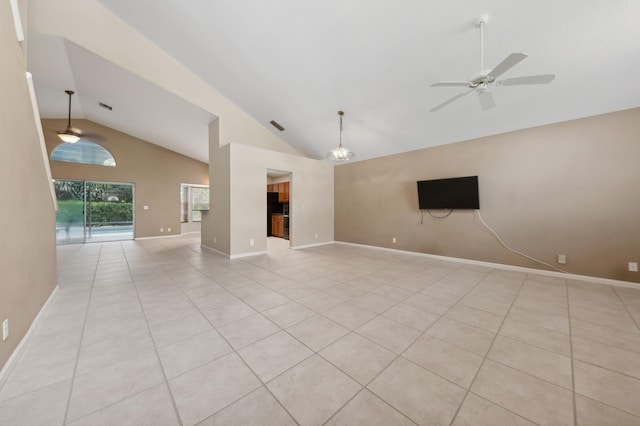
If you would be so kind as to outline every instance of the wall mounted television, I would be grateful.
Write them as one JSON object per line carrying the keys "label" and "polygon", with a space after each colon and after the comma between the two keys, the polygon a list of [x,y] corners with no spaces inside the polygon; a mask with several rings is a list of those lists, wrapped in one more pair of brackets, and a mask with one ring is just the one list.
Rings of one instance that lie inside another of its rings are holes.
{"label": "wall mounted television", "polygon": [[419,209],[423,210],[438,209],[479,209],[478,176],[467,176],[454,178],[419,181],[417,183],[419,203]]}

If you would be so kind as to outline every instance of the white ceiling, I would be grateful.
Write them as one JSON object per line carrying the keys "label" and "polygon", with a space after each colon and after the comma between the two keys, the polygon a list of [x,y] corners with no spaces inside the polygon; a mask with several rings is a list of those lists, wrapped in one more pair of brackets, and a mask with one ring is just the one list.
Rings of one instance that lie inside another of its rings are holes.
{"label": "white ceiling", "polygon": [[[313,2],[295,0],[261,1],[98,0],[108,8],[210,84],[299,151],[319,159],[338,142],[338,110],[345,111],[343,141],[360,160],[640,106],[640,0],[548,0],[526,1],[500,0],[459,0],[454,2],[419,0],[329,0]],[[75,114],[205,161],[207,156],[206,126],[213,116],[69,43],[43,38],[41,47],[30,41],[29,61],[43,117],[63,117],[67,114],[63,89],[76,87],[82,109]],[[485,68],[492,68],[512,52],[525,52],[530,56],[505,74],[503,78],[552,73],[557,77],[550,85],[493,88],[496,108],[483,112],[473,93],[432,114],[428,110],[460,92],[457,88],[429,87],[440,80],[466,80],[479,70],[480,34],[474,22],[482,14],[490,15],[485,31]],[[96,106],[96,99],[115,107],[111,113]],[[287,129],[281,133],[269,126],[274,119]],[[67,54],[54,53],[55,44]],[[193,132],[193,137],[177,137]]]}
{"label": "white ceiling", "polygon": [[[74,119],[84,118],[131,135],[204,162],[208,162],[208,125],[215,116],[124,69],[70,42],[57,37],[43,36],[31,36],[29,40],[28,59],[29,69],[32,74],[41,118],[68,118],[68,95],[64,93],[65,88],[77,91],[72,98],[72,124]],[[111,111],[100,106],[101,102],[112,107]]]}

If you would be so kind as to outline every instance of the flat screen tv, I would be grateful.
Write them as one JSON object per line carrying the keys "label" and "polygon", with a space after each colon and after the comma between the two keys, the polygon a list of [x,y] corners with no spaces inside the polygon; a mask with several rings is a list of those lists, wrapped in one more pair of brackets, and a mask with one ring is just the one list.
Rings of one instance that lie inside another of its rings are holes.
{"label": "flat screen tv", "polygon": [[479,209],[478,176],[469,176],[467,177],[461,177],[444,179],[417,181],[419,204],[420,210],[437,209]]}

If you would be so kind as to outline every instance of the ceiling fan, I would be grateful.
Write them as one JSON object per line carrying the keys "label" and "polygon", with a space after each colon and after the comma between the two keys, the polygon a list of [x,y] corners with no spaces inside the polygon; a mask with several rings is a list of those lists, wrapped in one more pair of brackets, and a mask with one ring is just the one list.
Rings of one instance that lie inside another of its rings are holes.
{"label": "ceiling fan", "polygon": [[495,102],[489,88],[493,86],[509,86],[524,85],[547,84],[553,81],[556,75],[552,74],[548,74],[517,77],[496,81],[497,78],[528,57],[526,53],[512,53],[498,65],[490,70],[485,70],[483,65],[484,45],[484,27],[488,20],[488,15],[482,15],[477,22],[477,26],[480,27],[481,39],[480,66],[480,71],[476,74],[468,81],[442,81],[432,84],[431,87],[466,87],[472,89],[455,96],[436,106],[429,111],[433,112],[438,111],[449,104],[474,91],[478,92],[477,93],[482,110],[488,110],[496,106]]}
{"label": "ceiling fan", "polygon": [[92,134],[85,133],[80,129],[71,127],[71,97],[75,92],[71,90],[65,90],[69,97],[68,118],[67,128],[63,131],[57,131],[58,136],[63,142],[72,144],[76,143],[82,139],[89,140],[89,139],[97,141],[103,139],[101,136]]}

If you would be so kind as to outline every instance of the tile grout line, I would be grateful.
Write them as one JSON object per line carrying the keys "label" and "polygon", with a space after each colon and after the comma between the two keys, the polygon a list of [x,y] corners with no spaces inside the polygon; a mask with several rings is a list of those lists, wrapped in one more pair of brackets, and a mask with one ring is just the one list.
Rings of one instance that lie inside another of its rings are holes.
{"label": "tile grout line", "polygon": [[[414,340],[399,354],[396,354],[395,358],[373,378],[367,383],[367,385],[361,386],[359,391],[353,396],[341,407],[330,417],[328,421],[336,415],[347,405],[355,398],[363,392],[363,389],[367,389],[370,393],[371,392],[366,386],[372,382],[374,380],[396,360],[410,347],[414,344],[416,340],[425,335],[430,328],[437,322],[442,318],[452,309],[456,306],[461,305],[461,300],[465,297],[471,292],[473,288],[477,287],[481,282],[485,280],[490,273],[487,273],[483,279],[475,285],[472,289],[468,290],[465,294],[455,301],[454,305],[451,305],[447,311],[441,315],[437,314],[438,318],[432,323]],[[469,390],[473,384],[477,378],[479,372],[488,357],[489,352],[501,330],[511,310],[516,304],[517,298],[521,291],[525,288],[526,284],[526,277],[531,274],[527,274],[522,282],[518,291],[511,303],[511,305],[509,309],[505,315],[500,326],[496,332],[491,344],[485,354],[482,363],[478,369],[474,378],[468,388]],[[206,274],[199,269],[198,266],[202,267],[202,264],[198,265],[192,264],[188,261],[191,256],[183,255],[183,251],[186,251],[187,247],[180,247],[171,245],[161,244],[165,249],[176,253],[180,255],[180,259],[188,265],[199,271],[209,278],[214,284],[213,274],[209,275]],[[575,378],[573,372],[573,344],[571,340],[570,341],[570,346],[571,352],[570,356],[572,368],[572,392],[573,396],[574,420],[575,425],[577,421],[576,410],[576,405],[575,401],[576,397],[575,388]],[[75,380],[77,371],[76,371],[80,354],[82,347],[81,342],[76,359],[76,363],[74,366],[74,371],[72,379],[72,383],[69,391],[69,395],[67,399],[67,405],[66,410],[69,410],[72,392],[73,385],[73,381]],[[264,387],[270,394],[282,407],[291,417],[297,424],[297,422],[280,402],[270,391],[267,387],[266,383],[270,382],[262,382],[262,381],[245,362],[246,367],[255,375],[262,384],[261,388]],[[202,314],[199,307],[194,305],[192,297],[188,296],[180,285],[176,284],[176,279],[164,270],[162,271],[168,275],[168,276],[172,281],[174,286],[178,287],[186,296],[187,298],[195,308],[197,310]],[[91,291],[89,295],[89,303],[90,303],[94,294],[93,291],[94,287],[96,284],[97,275],[100,268],[100,260],[103,256],[99,256],[99,259],[97,263],[97,268],[94,272],[94,278],[91,283],[92,287]],[[232,402],[226,406],[217,411],[212,416],[224,410],[235,403],[249,395],[259,390],[260,386],[252,391]],[[276,293],[280,294],[278,291],[273,289],[240,272],[239,274],[246,278],[267,289]],[[452,421],[454,421],[460,409],[466,400],[469,393],[474,393],[467,389],[465,394],[459,405],[455,415]],[[396,303],[381,313],[373,312],[377,315],[368,322],[382,316],[383,318],[385,312],[397,305],[405,301],[397,301],[396,299]],[[87,309],[85,310],[85,314],[82,331],[84,335],[84,330],[86,326],[90,305],[87,305]],[[247,264],[253,267],[261,268],[267,271],[272,272],[269,268],[269,266],[254,264],[247,262]],[[569,305],[569,295],[568,297],[569,290],[568,286],[565,280],[565,291],[567,294],[567,305],[568,313],[571,314],[571,311]],[[378,343],[372,341],[364,336],[362,336],[353,330],[349,329],[349,327],[345,327],[349,330],[347,334],[352,333],[362,337],[367,340],[373,342],[374,344],[379,345]],[[323,359],[319,352],[325,349],[329,346],[335,343],[334,341],[318,351],[311,350],[312,354],[316,354]],[[460,386],[430,370],[421,366],[417,366],[436,375],[443,378],[443,379],[460,387]],[[380,400],[397,412],[406,417],[405,415],[396,409],[392,406],[385,400],[380,398]],[[239,356],[238,352],[241,348],[237,350],[231,345],[229,345],[232,351],[236,353],[239,358],[244,362],[243,358]],[[265,339],[274,335],[272,334],[263,338],[262,338],[255,342],[253,342],[248,345],[243,346],[243,348],[246,347]],[[637,328],[638,325],[634,318],[630,315],[628,307],[622,302],[627,312],[635,323]],[[216,330],[222,339],[228,344],[228,341],[217,331],[217,327],[210,323],[214,330]],[[462,323],[470,327],[478,328],[477,327],[464,323],[452,318],[448,318],[449,320]],[[303,362],[310,357],[307,357],[285,371],[288,371]],[[158,255],[154,252],[151,257],[155,259],[153,263],[158,264],[159,263],[156,257]],[[315,315],[324,317],[323,312],[325,311],[315,311],[314,313]],[[279,333],[279,331],[283,331],[288,334],[287,330],[284,329],[277,324],[278,330],[280,330],[273,334]],[[197,254],[202,254],[191,247],[193,245],[189,245],[188,249]],[[260,311],[256,310],[256,313],[258,313],[269,321],[273,322]],[[247,303],[241,299],[236,296],[227,289],[223,287],[226,292],[230,293],[244,303]],[[520,370],[516,368],[515,370],[523,373],[532,377],[537,377],[525,372]],[[154,346],[156,354],[159,358],[159,353],[154,340]],[[298,303],[297,300],[292,299],[286,296],[285,296],[288,300],[294,303]],[[147,324],[147,328],[150,334],[149,323],[145,314],[145,320]],[[428,285],[425,289],[430,287],[436,284],[441,278],[439,280],[432,283]],[[351,378],[351,376],[344,372],[339,367],[335,366],[341,372]],[[514,414],[519,416],[521,418],[525,418],[503,407],[502,408]],[[570,338],[572,338],[571,328],[571,324],[569,324],[569,330]],[[160,359],[159,362],[164,375],[164,368]],[[138,300],[142,308],[141,298],[138,293]],[[229,268],[228,269],[236,272],[238,271],[237,266],[233,269]],[[385,298],[392,299],[382,294],[375,293]],[[374,293],[374,291],[375,290],[366,290],[367,293]],[[622,297],[616,292],[617,297],[622,301]],[[165,381],[168,387],[168,380],[165,373]],[[478,396],[478,397],[490,402],[492,402],[481,396]],[[448,273],[450,274],[457,270],[462,268],[458,268]],[[107,407],[103,407],[93,412],[99,411]],[[67,419],[67,412],[65,412],[65,423]],[[126,250],[125,253],[125,257],[127,260],[127,265],[129,260],[126,256]],[[336,342],[345,337],[343,336],[336,340]],[[338,282],[340,284],[349,285],[343,282]],[[320,292],[326,294],[323,290],[317,290]],[[169,391],[173,401],[173,396],[171,393],[170,388]],[[304,343],[300,342],[303,346],[308,347]],[[115,404],[121,401],[118,401],[108,406],[110,406]],[[303,285],[297,281],[296,280],[296,284]],[[386,285],[394,285],[387,282]],[[569,315],[569,323],[571,322],[571,318]],[[325,317],[331,321],[336,322],[329,318]],[[427,311],[421,308],[416,308],[425,311]],[[71,257],[67,260],[67,261],[71,261]],[[138,292],[138,289],[136,285],[136,292]],[[395,320],[388,318],[390,320],[396,322]],[[291,336],[298,341],[295,336]],[[333,365],[330,361],[325,359],[328,362]],[[278,374],[277,377],[285,372]],[[103,247],[101,243],[101,252]],[[524,344],[528,344],[530,343],[522,342]],[[549,349],[541,348],[540,349],[547,350]],[[609,370],[603,367],[599,367],[607,370]],[[270,381],[276,378],[274,376]],[[130,396],[124,399],[132,398]],[[532,345],[530,346],[537,347],[536,345]],[[131,270],[129,267],[129,271],[131,274]],[[172,274],[176,271],[172,270]],[[417,294],[421,292],[417,292],[413,294]],[[185,338],[181,340],[185,340],[189,338]],[[144,392],[143,390],[137,394]],[[283,275],[280,275],[285,278],[287,278]],[[514,369],[514,367],[507,367]],[[486,312],[482,309],[479,310]],[[149,254],[149,251],[145,249]],[[134,281],[134,287],[135,285],[135,279]],[[349,301],[343,301],[344,303]],[[633,377],[632,375],[627,377]],[[179,418],[179,414],[178,412],[178,420]],[[620,374],[625,374],[623,373],[617,373]],[[301,322],[305,320],[304,318]],[[459,348],[465,350],[467,349]],[[498,363],[504,365],[506,364]],[[153,335],[150,336],[153,338]],[[370,275],[374,273],[370,273]],[[411,362],[410,360],[407,362]],[[603,403],[607,405],[609,404]],[[93,413],[87,414],[89,415]],[[144,314],[144,308],[143,311]]]}
{"label": "tile grout line", "polygon": [[[246,394],[228,404],[204,419],[199,420],[199,422],[203,421],[212,417],[229,407],[240,400],[244,398],[248,395],[254,392],[261,387],[263,387],[285,411],[297,424],[299,424],[295,418],[277,398],[272,393],[270,389],[266,385],[266,384],[247,363],[240,355],[237,350],[208,318],[204,315],[200,309],[194,302],[191,298],[184,290],[181,286],[176,283],[174,278],[158,263],[159,268],[168,275],[172,282],[174,286],[178,288],[180,292],[184,294],[191,304],[203,317],[211,326],[216,332],[226,343],[231,349],[233,354],[235,354],[238,359],[243,363],[262,385],[255,389],[254,389]],[[178,411],[170,388],[164,370],[164,366],[163,366],[158,353],[158,356],[162,371],[165,376],[166,381],[176,412]],[[260,312],[256,310],[256,314],[259,314],[268,321],[270,322],[280,329],[280,331],[284,331],[281,327],[274,323]],[[219,359],[223,358],[223,356],[209,362],[203,365],[207,365],[212,363]],[[279,331],[278,331],[259,340],[262,340],[272,336],[278,333]],[[196,367],[195,367],[188,371],[193,371]],[[233,295],[232,293],[225,289],[225,290]],[[211,282],[215,282],[212,278]],[[194,267],[194,269],[199,270],[199,269]],[[306,357],[305,360],[309,358],[310,357]],[[255,282],[259,285],[261,284]],[[300,363],[304,361],[303,359]],[[252,281],[256,281],[252,279]],[[250,344],[245,346],[249,346]],[[198,368],[203,366],[199,366]],[[155,340],[154,345],[155,347]],[[299,363],[295,364],[298,365]],[[146,315],[145,318],[146,321]]]}
{"label": "tile grout line", "polygon": [[[81,335],[78,347],[69,390],[62,424],[66,426],[68,417],[76,376],[80,355],[82,348],[82,342],[84,338],[84,334],[90,306],[93,295],[97,273],[100,263],[100,259],[102,255],[102,251],[103,247],[101,242],[100,244],[100,248],[94,271],[86,307],[81,331]],[[80,248],[72,257],[74,257],[83,248]],[[71,262],[71,257],[67,260]]]}
{"label": "tile grout line", "polygon": [[[164,384],[168,392],[172,405],[173,410],[179,425],[183,425],[182,419],[179,412],[172,392],[170,388],[167,376],[159,354],[156,342],[151,330],[142,300],[141,301],[139,290],[132,272],[126,250],[123,248],[123,253],[127,268],[131,277],[138,301],[145,321],[146,327],[152,342],[154,348],[154,352],[164,379]],[[145,391],[151,388],[152,387],[145,389]],[[130,398],[130,396],[124,399]],[[154,263],[158,263],[154,261]]]}
{"label": "tile grout line", "polygon": [[[331,417],[325,421],[325,423],[328,421],[343,408],[364,389],[368,390],[365,385],[361,385],[358,381],[340,368],[341,367],[336,366],[328,360],[323,357],[319,352],[323,350],[335,343],[335,341],[328,344],[316,351],[303,342],[299,340],[296,336],[292,335],[287,329],[281,327],[277,324],[273,323],[281,329],[279,330],[284,332],[291,337],[310,350],[312,353],[311,355],[296,363],[280,373],[275,377],[272,378],[268,381],[270,382],[285,373],[291,370],[313,356],[316,355],[333,366],[352,380],[356,383],[361,386],[361,390],[355,393],[348,401],[335,411]],[[297,423],[298,423],[294,416],[286,408],[282,403],[271,391],[268,387],[267,383],[263,382],[251,368],[238,353],[237,355],[245,364],[258,378],[262,382],[264,387],[280,405],[291,417]],[[374,344],[379,345],[378,343],[372,341],[366,337],[359,334],[352,330],[347,327],[345,327],[349,332],[336,340],[337,341],[351,333],[354,333],[364,338]],[[313,316],[319,316],[330,321],[335,323],[343,327],[343,325],[336,322],[331,319],[326,317],[320,312],[310,309],[316,314]],[[263,337],[257,341],[245,346],[246,347],[268,338],[278,333],[277,332],[267,336]],[[372,311],[371,312],[377,315],[373,317],[373,318],[365,323],[365,324],[382,315]],[[234,401],[214,414],[213,415],[225,409],[237,401]],[[395,407],[391,407],[406,418],[408,418],[407,416],[399,411]],[[298,303],[298,302],[285,296],[294,303]],[[259,311],[255,311],[260,315],[265,316]],[[242,275],[255,281],[250,277],[246,275],[242,274]],[[397,302],[392,306],[389,309],[396,305],[401,302]],[[233,346],[229,344],[232,349],[237,352]],[[311,317],[299,322],[307,321],[306,320],[314,317]],[[387,401],[380,399],[385,402],[385,404],[389,405]],[[219,333],[222,338],[226,340],[223,335]],[[262,268],[270,272],[267,268]],[[340,303],[348,302],[349,301],[344,301]],[[372,291],[367,291],[365,292],[369,293]],[[263,284],[257,283],[261,286]],[[216,327],[212,324],[211,324],[214,328]],[[391,364],[392,360],[387,366]],[[433,285],[435,282],[429,285]],[[319,292],[325,293],[319,290]],[[397,357],[400,355],[396,355],[396,359]],[[293,327],[295,324],[290,326]],[[451,272],[452,274],[455,270]],[[271,291],[276,291],[275,289]],[[369,310],[364,308],[362,309]],[[197,310],[198,309],[196,305]]]}
{"label": "tile grout line", "polygon": [[640,325],[636,319],[631,313],[629,310],[628,306],[624,303],[624,301],[616,289],[616,287],[613,287],[613,290],[617,297],[620,301],[625,309],[625,310],[638,329],[639,332],[640,330]]}
{"label": "tile grout line", "polygon": [[[396,356],[372,378],[367,383],[364,387],[366,389],[381,400],[390,405],[386,400],[367,387],[395,362],[401,357],[411,363],[424,370],[436,375],[460,388],[458,384],[454,383],[450,380],[439,375],[421,366],[416,364],[412,361],[402,357],[402,354],[418,340],[427,333],[427,332],[439,319],[444,317],[462,298],[480,284],[490,273],[486,273],[484,277],[479,281],[454,303],[442,314],[438,314],[439,318],[428,326],[425,330],[421,332],[399,353],[392,351]],[[445,278],[459,270],[465,268],[462,266],[452,270],[448,273],[427,285],[424,289],[414,293],[414,295],[420,293],[430,287],[434,286],[441,280]],[[393,406],[393,408],[397,411],[412,421],[413,419]],[[372,341],[367,337],[361,335],[354,330],[353,332],[377,345],[377,343]],[[372,318],[369,322],[380,316],[386,317],[379,313],[376,317]],[[343,408],[346,404],[335,412],[332,417]],[[392,308],[393,306],[383,312],[383,313]],[[398,302],[395,306],[402,302]],[[389,320],[396,322],[390,318]]]}
{"label": "tile grout line", "polygon": [[[510,305],[494,335],[492,340],[473,378],[465,390],[465,394],[454,415],[451,420],[450,425],[452,425],[457,417],[464,401],[471,392],[471,389],[487,359],[490,352],[501,330],[523,287],[526,281],[528,274],[524,274],[521,280],[517,291]],[[518,416],[519,417],[527,419],[521,415],[501,406],[500,407]],[[496,403],[491,401],[494,405]]]}
{"label": "tile grout line", "polygon": [[570,296],[569,285],[565,279],[565,287],[567,302],[568,328],[569,326],[569,342],[570,356],[571,374],[572,396],[574,426],[578,426],[576,397],[575,380],[574,356],[573,351],[573,339],[572,332],[571,317]]}

